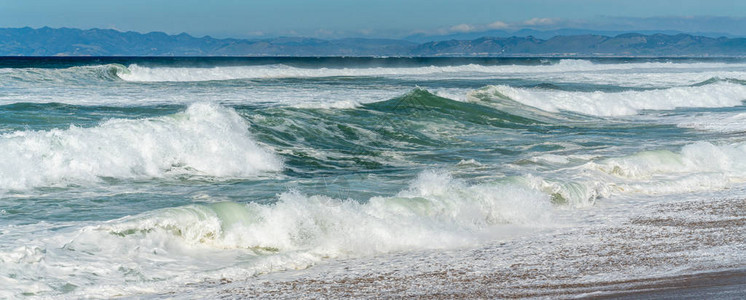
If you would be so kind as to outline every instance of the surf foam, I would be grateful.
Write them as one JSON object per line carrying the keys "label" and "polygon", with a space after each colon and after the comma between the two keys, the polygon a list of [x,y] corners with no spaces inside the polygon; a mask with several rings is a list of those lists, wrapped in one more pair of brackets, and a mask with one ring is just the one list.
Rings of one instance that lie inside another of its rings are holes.
{"label": "surf foam", "polygon": [[621,194],[639,193],[644,194],[673,194],[702,191],[713,191],[727,188],[733,184],[746,181],[746,143],[740,143],[717,145],[707,142],[699,142],[682,147],[678,153],[666,150],[648,151],[639,152],[633,155],[606,159],[586,164],[584,168],[602,172],[595,180],[602,182],[610,192]]}
{"label": "surf foam", "polygon": [[[576,162],[552,171],[552,176],[527,174],[511,179],[551,196],[552,203],[567,204],[571,207],[585,207],[593,205],[599,198],[609,198],[617,196],[642,195],[671,195],[696,192],[719,191],[746,182],[746,143],[716,144],[705,142],[697,142],[682,147],[680,151],[658,150],[643,151],[630,155],[616,157],[600,158],[587,157]],[[573,156],[552,155],[549,163],[562,165],[573,160]],[[547,158],[542,156],[536,160]]]}
{"label": "surf foam", "polygon": [[0,163],[0,190],[18,190],[46,186],[60,186],[98,182],[103,178],[136,179],[159,178],[173,178],[179,176],[204,176],[222,178],[246,177],[269,171],[279,171],[282,167],[282,161],[269,151],[259,146],[250,136],[247,123],[234,110],[213,104],[197,103],[189,106],[184,112],[162,117],[143,119],[112,119],[90,128],[71,126],[66,129],[55,129],[47,131],[18,131],[0,135],[0,151],[5,157]]}
{"label": "surf foam", "polygon": [[470,77],[475,76],[484,76],[496,78],[514,77],[518,75],[551,73],[562,74],[570,72],[630,72],[630,70],[639,70],[643,72],[659,72],[663,70],[671,70],[675,72],[685,72],[690,69],[702,72],[704,68],[718,70],[736,68],[744,65],[719,63],[637,63],[615,64],[596,64],[586,60],[562,60],[555,64],[534,66],[526,65],[483,65],[473,64],[449,66],[395,67],[385,67],[317,68],[299,68],[281,64],[252,66],[235,66],[204,68],[188,67],[151,67],[134,64],[129,66],[125,69],[117,70],[117,74],[122,80],[138,82],[185,81],[208,81],[246,79],[279,78],[308,78],[350,76],[407,76],[446,75],[450,78],[462,76]]}
{"label": "surf foam", "polygon": [[719,172],[735,177],[746,177],[746,143],[718,145],[707,142],[698,142],[683,147],[678,153],[665,150],[640,152],[634,155],[618,158],[606,159],[595,167],[607,173],[627,178],[647,178],[660,174],[705,173]]}
{"label": "surf foam", "polygon": [[746,132],[746,113],[707,113],[698,115],[695,117],[682,117],[676,121],[678,127],[685,128],[689,128],[706,131],[730,133],[735,133]]}
{"label": "surf foam", "polygon": [[[184,284],[204,282],[204,280],[241,279],[254,275],[273,271],[305,268],[330,257],[356,257],[402,250],[441,249],[474,245],[494,234],[495,230],[506,224],[519,224],[542,227],[551,222],[552,208],[548,196],[525,186],[507,183],[488,183],[469,185],[442,172],[427,171],[420,174],[407,189],[391,197],[374,197],[365,202],[307,195],[294,191],[280,194],[276,203],[270,205],[253,203],[245,204],[228,202],[167,208],[75,229],[68,227],[50,236],[42,225],[29,225],[29,236],[41,232],[46,237],[21,248],[0,247],[0,281],[7,283],[12,296],[24,293],[35,293],[40,296],[64,294],[68,296],[83,295],[100,297],[169,291],[183,288]],[[73,292],[60,289],[63,285],[74,285]],[[38,280],[35,274],[44,274],[44,280]]]}
{"label": "surf foam", "polygon": [[638,114],[642,110],[669,110],[688,107],[728,107],[740,105],[746,98],[746,86],[739,84],[720,82],[703,86],[681,87],[643,91],[629,91],[612,93],[599,91],[593,92],[574,92],[510,87],[501,85],[497,86],[489,86],[471,93],[469,97],[500,99],[509,99],[550,112],[566,111],[595,116],[621,116]]}

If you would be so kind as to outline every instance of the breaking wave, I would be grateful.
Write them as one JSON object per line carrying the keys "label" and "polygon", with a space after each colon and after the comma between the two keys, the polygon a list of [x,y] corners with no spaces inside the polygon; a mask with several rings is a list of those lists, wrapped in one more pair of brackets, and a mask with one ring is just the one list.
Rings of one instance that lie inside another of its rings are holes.
{"label": "breaking wave", "polygon": [[[28,265],[45,270],[55,270],[62,280],[77,287],[75,294],[101,297],[142,292],[166,288],[180,289],[184,284],[225,279],[232,280],[269,272],[306,268],[324,259],[338,257],[357,257],[404,250],[427,249],[446,249],[477,244],[495,234],[495,228],[510,224],[544,227],[551,222],[552,208],[548,196],[521,185],[504,183],[469,185],[442,172],[425,170],[406,189],[392,197],[375,197],[363,202],[319,196],[310,196],[292,191],[280,194],[275,204],[222,202],[205,205],[192,205],[156,210],[137,215],[88,226],[66,233],[59,233],[45,244],[32,245],[0,252],[0,280]],[[32,284],[28,276],[8,281],[17,292],[41,293],[54,290],[54,286],[47,283]],[[102,264],[87,264],[86,271],[68,272],[67,268],[90,256],[94,256]],[[183,272],[186,265],[191,272]]]}
{"label": "breaking wave", "polygon": [[8,68],[0,69],[0,86],[10,85],[39,83],[54,84],[67,84],[71,83],[90,84],[91,82],[110,81],[114,81],[121,80],[120,75],[129,73],[128,67],[118,64],[108,64],[107,65],[79,66],[59,69],[47,68]]}
{"label": "breaking wave", "polygon": [[705,85],[640,91],[608,92],[597,91],[593,92],[575,92],[540,89],[519,88],[501,85],[497,86],[489,86],[471,93],[469,96],[479,98],[508,99],[549,112],[556,112],[565,111],[594,116],[617,116],[634,115],[643,110],[670,110],[678,108],[695,107],[730,107],[740,105],[746,98],[746,85],[726,82],[719,82]]}
{"label": "breaking wave", "polygon": [[124,80],[136,82],[193,81],[210,81],[244,79],[283,78],[355,77],[371,77],[384,76],[388,77],[405,76],[447,75],[451,78],[462,76],[478,76],[482,75],[495,76],[550,73],[615,71],[668,69],[682,71],[690,69],[715,68],[733,68],[734,64],[716,63],[656,63],[598,64],[585,60],[562,60],[557,63],[539,66],[519,65],[481,65],[475,64],[443,66],[407,67],[361,67],[339,68],[303,68],[280,64],[251,66],[230,66],[205,68],[189,67],[152,67],[133,64],[124,69],[117,69],[117,75]]}
{"label": "breaking wave", "polygon": [[17,131],[0,135],[0,150],[5,158],[0,163],[0,190],[15,190],[46,186],[63,186],[96,182],[104,178],[130,179],[171,178],[180,176],[237,177],[253,176],[265,171],[279,171],[282,167],[282,161],[269,151],[259,146],[250,136],[247,123],[232,109],[210,104],[197,103],[191,105],[183,112],[168,116],[142,119],[112,119],[90,128],[71,126],[66,129],[54,129],[46,131]]}

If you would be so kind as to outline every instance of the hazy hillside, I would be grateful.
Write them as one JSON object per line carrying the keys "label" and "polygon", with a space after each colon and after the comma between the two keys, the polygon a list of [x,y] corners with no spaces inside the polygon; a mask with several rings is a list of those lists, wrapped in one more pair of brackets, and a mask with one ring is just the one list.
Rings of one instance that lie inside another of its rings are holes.
{"label": "hazy hillside", "polygon": [[546,40],[530,37],[491,38],[486,37],[473,40],[461,41],[456,40],[424,43],[415,48],[412,53],[425,56],[479,56],[483,55],[496,56],[505,55],[510,56],[533,55],[564,56],[664,56],[742,56],[746,55],[746,39],[712,38],[682,34],[674,35],[657,34],[653,35],[631,34],[623,34],[613,37],[594,35],[556,36]]}
{"label": "hazy hillside", "polygon": [[5,56],[226,56],[746,56],[746,38],[715,38],[682,34],[673,35],[659,34],[622,34],[613,37],[593,34],[555,36],[545,40],[533,36],[517,37],[482,37],[466,40],[433,41],[419,44],[412,41],[384,39],[350,39],[328,40],[308,38],[278,38],[261,40],[219,39],[208,37],[197,38],[188,34],[168,35],[157,31],[145,34],[104,29],[85,30],[64,28],[54,29],[46,27],[38,29],[26,28],[0,29],[0,55]]}

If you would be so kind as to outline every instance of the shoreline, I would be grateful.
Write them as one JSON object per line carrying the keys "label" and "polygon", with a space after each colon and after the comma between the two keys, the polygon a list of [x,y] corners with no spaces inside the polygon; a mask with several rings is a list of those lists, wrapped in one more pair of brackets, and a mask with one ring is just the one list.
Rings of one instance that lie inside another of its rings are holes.
{"label": "shoreline", "polygon": [[[746,236],[746,203],[741,199],[701,200],[651,204],[649,213],[629,216],[617,224],[544,233],[495,242],[468,249],[434,250],[384,254],[373,257],[332,259],[307,269],[265,274],[242,281],[204,283],[197,293],[201,296],[233,299],[251,297],[294,298],[362,298],[395,297],[439,299],[449,298],[524,298],[681,299],[735,298],[746,295],[746,269],[739,254],[744,252],[741,242]],[[586,242],[579,242],[581,235]]]}
{"label": "shoreline", "polygon": [[583,295],[579,298],[612,299],[723,299],[746,298],[746,269],[737,269],[735,270],[709,272],[643,280],[634,283],[630,286],[626,286],[606,292],[592,293],[587,295]]}
{"label": "shoreline", "polygon": [[[509,298],[514,299],[532,298],[549,299],[743,299],[746,295],[746,268],[731,270],[715,271],[664,277],[640,278],[618,281],[586,283],[572,283],[530,288],[538,290],[513,293],[509,289],[495,288],[488,282],[479,282],[480,278],[467,279],[455,277],[443,284],[444,276],[450,275],[448,271],[419,275],[419,279],[428,279],[440,284],[429,286],[413,284],[405,288],[398,279],[380,275],[351,278],[334,281],[315,280],[306,278],[282,282],[262,281],[249,287],[240,287],[230,282],[222,282],[219,286],[233,286],[221,289],[217,294],[220,298],[237,299],[258,297],[303,298],[363,298],[396,297],[439,299]],[[478,282],[479,289],[461,289],[467,281],[471,285]]]}
{"label": "shoreline", "polygon": [[[534,298],[545,299],[743,299],[746,295],[746,268],[740,269],[686,274],[664,277],[642,278],[609,282],[581,283],[569,283],[543,287],[534,292],[528,291],[515,293],[499,288],[490,288],[491,284],[478,284],[482,289],[461,289],[456,287],[465,283],[464,278],[455,278],[446,285],[441,281],[449,272],[425,274],[417,277],[428,278],[441,284],[430,286],[423,286],[416,284],[404,288],[393,278],[381,275],[345,279],[333,282],[310,279],[301,279],[284,282],[260,281],[263,288],[234,286],[222,289],[216,294],[221,298],[238,299],[258,297],[285,298],[363,298],[396,297],[439,299],[509,298],[514,299]],[[479,282],[478,277],[466,280],[470,283]],[[219,286],[232,286],[230,282],[222,282]],[[390,288],[397,284],[399,288]]]}

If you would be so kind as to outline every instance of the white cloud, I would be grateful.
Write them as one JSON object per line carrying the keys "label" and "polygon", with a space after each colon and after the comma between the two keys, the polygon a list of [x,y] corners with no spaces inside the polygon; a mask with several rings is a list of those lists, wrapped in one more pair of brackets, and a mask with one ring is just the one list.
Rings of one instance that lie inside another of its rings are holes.
{"label": "white cloud", "polygon": [[460,24],[458,25],[452,26],[450,29],[451,32],[460,32],[464,33],[469,32],[476,30],[476,27],[472,25],[468,24]]}
{"label": "white cloud", "polygon": [[490,29],[504,29],[510,27],[510,25],[504,22],[500,21],[495,21],[495,22],[488,24],[486,27]]}
{"label": "white cloud", "polygon": [[552,25],[556,23],[556,19],[546,18],[534,18],[527,20],[523,21],[523,25],[532,26],[541,26]]}
{"label": "white cloud", "polygon": [[560,19],[542,18],[533,18],[527,20],[516,22],[511,22],[509,23],[501,21],[497,21],[487,24],[468,24],[464,23],[446,28],[442,28],[436,31],[436,32],[440,34],[463,33],[475,32],[500,29],[514,29],[526,26],[532,26],[536,27],[556,25],[560,23]]}
{"label": "white cloud", "polygon": [[440,34],[461,33],[475,32],[480,31],[498,29],[503,29],[510,28],[512,25],[501,21],[496,21],[489,24],[467,24],[465,23],[452,26],[448,28],[443,28],[436,31]]}

